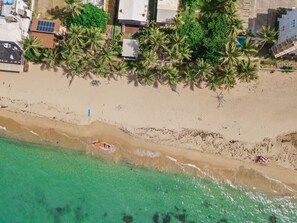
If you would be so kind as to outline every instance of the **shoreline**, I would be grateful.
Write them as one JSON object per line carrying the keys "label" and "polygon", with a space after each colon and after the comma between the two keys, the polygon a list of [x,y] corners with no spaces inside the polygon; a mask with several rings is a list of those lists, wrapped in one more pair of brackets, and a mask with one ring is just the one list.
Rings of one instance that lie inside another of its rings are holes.
{"label": "shoreline", "polygon": [[[111,156],[103,153],[97,154],[113,160],[147,166],[166,171],[181,172],[188,172],[201,177],[206,173],[218,179],[229,179],[235,183],[252,187],[256,184],[258,190],[271,191],[275,190],[281,193],[291,193],[281,182],[297,191],[297,116],[297,75],[291,74],[261,72],[259,80],[251,83],[238,83],[231,92],[221,91],[214,92],[207,89],[197,89],[193,91],[180,84],[174,92],[167,86],[160,85],[156,87],[140,86],[124,77],[117,80],[112,80],[94,77],[100,84],[93,86],[90,79],[77,78],[71,82],[61,70],[42,70],[40,65],[31,64],[30,72],[21,74],[0,72],[0,108],[1,126],[6,128],[17,138],[30,141],[39,141],[53,145],[59,139],[65,143],[60,145],[74,149],[84,149],[88,153],[92,152],[89,147],[90,143],[98,138],[102,141],[114,143],[120,147],[119,152]],[[254,163],[255,157],[261,155],[269,157],[269,166],[259,166]],[[223,93],[223,103],[218,107],[218,96]],[[1,132],[8,135],[6,131],[0,127]],[[90,117],[87,116],[90,109]]]}
{"label": "shoreline", "polygon": [[[253,190],[276,194],[297,196],[297,171],[285,168],[272,164],[265,166],[261,166],[257,164],[245,162],[216,155],[203,153],[199,151],[155,143],[138,137],[126,131],[121,130],[118,127],[99,122],[92,123],[88,125],[78,125],[56,120],[52,120],[45,117],[40,117],[0,110],[0,115],[1,135],[27,141],[57,146],[56,142],[59,140],[59,146],[82,151],[89,155],[111,160],[114,162],[122,162],[156,169],[160,171],[189,174],[199,177],[213,178],[225,182],[247,187]],[[97,151],[91,147],[91,142],[97,139],[109,142],[116,145],[117,150],[113,153],[109,153],[102,151]]]}

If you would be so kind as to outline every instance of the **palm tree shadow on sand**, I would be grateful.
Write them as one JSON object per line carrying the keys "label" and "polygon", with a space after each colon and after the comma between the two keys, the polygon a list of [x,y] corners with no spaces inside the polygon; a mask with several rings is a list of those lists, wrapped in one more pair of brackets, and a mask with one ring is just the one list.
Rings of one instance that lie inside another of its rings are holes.
{"label": "palm tree shadow on sand", "polygon": [[66,7],[61,8],[58,6],[55,7],[47,10],[47,13],[53,17],[53,19],[58,19],[62,21],[65,20],[66,16],[67,18],[67,14],[65,8]]}

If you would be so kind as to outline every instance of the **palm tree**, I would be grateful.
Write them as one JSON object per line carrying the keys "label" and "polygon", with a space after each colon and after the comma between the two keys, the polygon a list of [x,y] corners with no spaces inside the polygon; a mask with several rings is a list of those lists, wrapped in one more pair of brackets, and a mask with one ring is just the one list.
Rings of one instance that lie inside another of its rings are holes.
{"label": "palm tree", "polygon": [[67,61],[72,58],[77,58],[75,57],[79,58],[82,55],[84,54],[83,50],[80,48],[73,47],[68,41],[64,41],[61,48],[61,57],[64,62],[68,62]]}
{"label": "palm tree", "polygon": [[85,71],[85,67],[80,64],[80,61],[77,55],[72,55],[67,59],[69,60],[65,61],[66,68],[72,77],[74,76],[78,76],[83,74]]}
{"label": "palm tree", "polygon": [[23,44],[24,53],[26,54],[27,52],[32,51],[36,56],[40,56],[40,49],[43,48],[41,44],[41,40],[39,38],[35,37],[29,38],[31,37],[28,37],[24,39],[21,42],[21,44]]}
{"label": "palm tree", "polygon": [[155,52],[151,50],[143,50],[143,51],[139,59],[140,63],[144,66],[142,67],[151,68],[152,68],[156,66],[156,63],[158,59],[158,57],[156,53],[157,52]]}
{"label": "palm tree", "polygon": [[242,30],[242,21],[240,19],[234,18],[231,21],[231,25],[230,30],[228,36],[231,40],[235,41],[237,36],[238,36],[239,31]]}
{"label": "palm tree", "polygon": [[98,76],[106,77],[106,76],[109,71],[109,67],[105,64],[104,64],[100,61],[98,59],[94,59],[92,63],[91,64],[91,72]]}
{"label": "palm tree", "polygon": [[217,75],[214,74],[214,75],[209,76],[207,80],[207,85],[210,89],[211,90],[215,91],[220,84],[220,80]]}
{"label": "palm tree", "polygon": [[183,80],[185,81],[186,85],[186,86],[190,86],[190,89],[193,90],[197,83],[197,72],[191,67],[187,68],[186,69],[183,73]]}
{"label": "palm tree", "polygon": [[179,77],[179,73],[176,67],[175,67],[171,64],[166,64],[166,65],[162,67],[162,73],[164,80],[166,80],[169,85],[172,86],[172,87],[177,85]]}
{"label": "palm tree", "polygon": [[271,26],[262,26],[262,29],[260,33],[259,32],[259,36],[261,39],[260,44],[262,45],[261,48],[267,43],[271,43],[271,44],[275,43],[277,39],[278,33],[275,29],[270,27]]}
{"label": "palm tree", "polygon": [[139,82],[143,85],[152,85],[155,81],[155,74],[154,76],[155,71],[151,69],[148,69],[144,68],[140,69],[141,67],[138,67],[137,70],[137,72],[139,76]]}
{"label": "palm tree", "polygon": [[85,69],[89,69],[89,65],[92,63],[93,59],[93,57],[89,54],[85,52],[86,53],[81,54],[80,57],[80,62],[81,66],[85,67]]}
{"label": "palm tree", "polygon": [[204,81],[208,80],[210,76],[211,76],[215,73],[212,72],[214,71],[213,66],[202,58],[198,58],[195,63],[194,68],[197,74],[197,80],[200,87],[202,85],[200,84]]}
{"label": "palm tree", "polygon": [[90,50],[90,51],[94,52],[101,48],[104,42],[103,39],[103,35],[100,30],[99,28],[92,27],[86,30],[86,35],[88,38],[85,44]]}
{"label": "palm tree", "polygon": [[117,57],[117,55],[112,50],[112,48],[111,50],[109,46],[108,48],[103,48],[101,52],[100,53],[98,60],[102,62],[104,65],[104,63],[108,65],[112,70],[113,64],[113,60],[114,62]]}
{"label": "palm tree", "polygon": [[150,36],[145,41],[150,47],[153,51],[157,52],[157,54],[159,54],[163,51],[165,50],[166,51],[168,50],[167,45],[169,42],[168,35],[161,31],[160,30],[160,29],[156,27],[152,27],[150,31]]}
{"label": "palm tree", "polygon": [[240,55],[241,54],[238,48],[237,47],[235,42],[227,42],[227,44],[225,46],[225,51],[222,53],[221,53],[223,56],[223,60],[221,64],[225,64],[230,65],[232,66],[237,64],[238,60],[238,58]]}
{"label": "palm tree", "polygon": [[252,63],[250,59],[246,60],[241,60],[237,67],[237,72],[238,72],[237,76],[241,81],[250,82],[251,80],[255,80],[258,79],[257,71],[257,67],[256,64]]}
{"label": "palm tree", "polygon": [[230,20],[232,20],[236,18],[237,18],[237,11],[235,6],[233,2],[226,2],[224,5],[224,7],[225,13]]}
{"label": "palm tree", "polygon": [[66,12],[70,13],[73,16],[71,17],[79,16],[83,10],[83,3],[79,0],[66,0],[67,5],[66,8]]}
{"label": "palm tree", "polygon": [[42,62],[46,65],[47,68],[54,68],[58,62],[59,53],[58,53],[57,49],[48,49],[43,55],[45,56],[42,58]]}
{"label": "palm tree", "polygon": [[86,37],[86,30],[81,26],[71,25],[68,31],[67,30],[67,34],[68,38],[67,41],[72,47],[79,48],[84,47],[86,43],[85,39]]}
{"label": "palm tree", "polygon": [[175,30],[174,34],[170,35],[170,45],[168,48],[168,55],[171,63],[180,63],[184,60],[190,60],[192,52],[189,45],[186,40],[186,37],[181,37],[179,33],[176,31]]}
{"label": "palm tree", "polygon": [[245,40],[243,44],[243,45],[240,46],[240,50],[243,54],[244,55],[249,58],[249,57],[254,55],[257,52],[256,47],[256,43],[251,39],[252,38],[248,36]]}
{"label": "palm tree", "polygon": [[114,62],[114,71],[117,77],[122,77],[125,73],[126,75],[127,69],[126,63],[120,62],[122,61],[116,61],[118,62]]}
{"label": "palm tree", "polygon": [[171,29],[177,30],[183,25],[184,25],[185,22],[184,21],[181,14],[180,13],[178,14],[173,18],[171,27],[173,28]]}
{"label": "palm tree", "polygon": [[235,86],[236,82],[235,77],[235,72],[236,74],[234,67],[233,67],[229,64],[230,65],[223,66],[223,68],[221,70],[222,77],[221,78],[221,83],[225,85],[225,89],[229,90],[233,88]]}

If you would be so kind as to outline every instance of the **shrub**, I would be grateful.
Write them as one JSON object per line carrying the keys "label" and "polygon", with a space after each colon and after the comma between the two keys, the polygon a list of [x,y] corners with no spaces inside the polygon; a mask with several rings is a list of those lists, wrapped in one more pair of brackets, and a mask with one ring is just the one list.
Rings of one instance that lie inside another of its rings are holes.
{"label": "shrub", "polygon": [[109,17],[108,13],[101,9],[91,4],[84,4],[83,6],[83,10],[79,16],[75,16],[69,15],[66,17],[65,22],[66,26],[69,27],[73,25],[81,26],[86,28],[95,27],[100,28],[103,33],[106,29],[107,24]]}
{"label": "shrub", "polygon": [[277,63],[276,59],[274,59],[268,58],[270,59],[261,60],[260,64],[261,63],[263,65],[271,65],[276,66],[277,64]]}
{"label": "shrub", "polygon": [[38,50],[41,52],[39,53],[41,54],[37,55],[32,51],[34,50],[28,50],[25,54],[25,58],[29,60],[29,61],[36,62],[41,62],[43,58],[43,53],[41,51],[43,50]]}
{"label": "shrub", "polygon": [[280,68],[285,72],[293,72],[294,70],[292,66],[285,65]]}

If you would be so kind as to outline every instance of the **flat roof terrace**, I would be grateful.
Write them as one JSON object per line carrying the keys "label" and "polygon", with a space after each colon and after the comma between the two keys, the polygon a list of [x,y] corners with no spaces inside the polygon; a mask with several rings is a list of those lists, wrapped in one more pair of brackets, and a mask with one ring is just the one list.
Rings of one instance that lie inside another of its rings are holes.
{"label": "flat roof terrace", "polygon": [[16,43],[7,41],[0,41],[0,63],[18,64],[22,64],[23,58],[23,53],[21,49]]}

